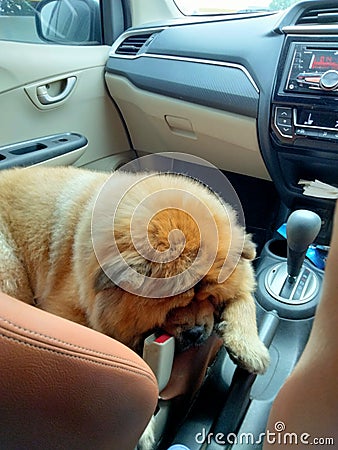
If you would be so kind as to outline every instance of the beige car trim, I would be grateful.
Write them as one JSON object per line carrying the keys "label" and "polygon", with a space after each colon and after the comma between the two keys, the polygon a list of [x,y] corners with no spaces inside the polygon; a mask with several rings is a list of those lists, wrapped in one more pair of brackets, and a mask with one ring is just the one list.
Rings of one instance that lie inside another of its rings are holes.
{"label": "beige car trim", "polygon": [[119,169],[132,160],[136,158],[136,153],[132,150],[124,152],[119,154],[115,154],[95,161],[87,164],[82,165],[81,167],[88,169],[102,171],[113,171]]}
{"label": "beige car trim", "polygon": [[172,19],[184,18],[185,17],[181,12],[176,6],[172,0],[148,0],[144,1],[138,0],[130,0],[131,15],[133,27],[134,27],[146,24],[144,23],[166,21]]}
{"label": "beige car trim", "polygon": [[68,73],[93,67],[104,67],[106,63],[110,50],[110,46],[73,46],[69,45],[65,46],[57,45],[31,44],[19,42],[1,41],[0,44],[1,51],[0,72],[0,94],[23,85],[29,84],[38,81]]}
{"label": "beige car trim", "polygon": [[121,111],[129,130],[134,148],[141,151],[153,153],[162,151],[171,152],[177,151],[191,154],[204,158],[221,169],[269,180],[269,176],[265,166],[259,149],[255,119],[206,107],[148,92],[136,87],[124,77],[107,73],[105,76],[108,89]]}
{"label": "beige car trim", "polygon": [[63,155],[58,156],[54,158],[49,159],[36,164],[33,165],[35,166],[46,166],[50,167],[61,166],[73,165],[84,153],[87,147],[87,145],[85,146],[67,153]]}

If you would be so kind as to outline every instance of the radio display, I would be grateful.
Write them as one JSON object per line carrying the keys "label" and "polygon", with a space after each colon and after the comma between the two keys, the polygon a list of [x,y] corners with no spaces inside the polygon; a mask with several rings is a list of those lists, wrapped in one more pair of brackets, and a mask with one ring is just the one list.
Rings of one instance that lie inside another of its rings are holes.
{"label": "radio display", "polygon": [[299,43],[295,43],[293,46],[292,58],[290,61],[290,67],[285,86],[285,91],[296,91],[309,93],[319,91],[325,95],[336,95],[338,89],[334,87],[330,93],[329,88],[326,92],[322,87],[321,83],[323,75],[329,71],[334,71],[338,73],[338,45],[334,44],[328,48],[317,46],[319,47]]}
{"label": "radio display", "polygon": [[338,70],[338,50],[319,50],[315,49],[313,52],[310,62],[309,69],[312,70],[324,71],[331,70]]}

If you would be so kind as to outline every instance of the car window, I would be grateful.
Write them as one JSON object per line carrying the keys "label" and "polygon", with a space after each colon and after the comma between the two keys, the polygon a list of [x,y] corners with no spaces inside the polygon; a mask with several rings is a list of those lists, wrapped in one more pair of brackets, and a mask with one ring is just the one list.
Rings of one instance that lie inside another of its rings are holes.
{"label": "car window", "polygon": [[276,11],[285,9],[294,4],[299,2],[301,0],[174,0],[177,6],[184,15],[198,15],[221,14],[242,13],[253,12]]}
{"label": "car window", "polygon": [[100,19],[100,9],[99,0],[46,0],[38,1],[16,0],[0,0],[0,40],[4,40],[17,41],[31,43],[50,43],[80,45],[96,45],[102,43]]}
{"label": "car window", "polygon": [[36,33],[35,20],[35,9],[38,2],[33,2],[14,0],[0,0],[0,39],[5,40],[9,40],[29,42],[41,42],[41,40]]}

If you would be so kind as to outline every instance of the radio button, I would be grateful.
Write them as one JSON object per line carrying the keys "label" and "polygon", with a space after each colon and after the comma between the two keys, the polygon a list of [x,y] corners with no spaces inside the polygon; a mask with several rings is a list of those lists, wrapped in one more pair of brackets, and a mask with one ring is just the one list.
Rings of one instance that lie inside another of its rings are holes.
{"label": "radio button", "polygon": [[307,83],[319,84],[320,82],[320,77],[316,76],[307,76],[309,77],[304,77],[304,81],[309,82]]}
{"label": "radio button", "polygon": [[322,130],[318,130],[318,135],[317,133],[318,138],[319,138],[327,140],[337,140],[338,138],[338,133],[329,131]]}
{"label": "radio button", "polygon": [[277,125],[283,125],[290,126],[292,125],[291,118],[285,118],[277,117]]}
{"label": "radio button", "polygon": [[285,136],[288,136],[293,137],[292,126],[283,126],[278,125],[278,129],[281,133],[281,134]]}
{"label": "radio button", "polygon": [[[287,118],[291,119],[292,117],[292,108],[276,107],[276,111],[275,112],[277,119],[281,118],[282,119]],[[290,124],[291,126],[291,123]]]}
{"label": "radio button", "polygon": [[314,130],[303,128],[296,128],[295,133],[297,136],[312,137],[318,137],[318,134],[316,130]]}
{"label": "radio button", "polygon": [[321,74],[317,74],[307,73],[303,72],[298,74],[296,79],[298,84],[303,87],[304,87],[304,83],[306,85],[311,85],[308,87],[315,86],[313,87],[319,86],[321,77]]}
{"label": "radio button", "polygon": [[300,128],[296,128],[295,133],[298,136],[311,137],[315,138],[319,137],[319,131],[314,129]]}
{"label": "radio button", "polygon": [[326,139],[329,139],[330,137],[330,132],[328,131],[323,130],[319,130],[318,133],[318,137]]}
{"label": "radio button", "polygon": [[305,128],[296,128],[295,133],[298,136],[307,136],[306,130],[307,131]]}
{"label": "radio button", "polygon": [[326,90],[335,90],[338,86],[338,71],[334,70],[329,70],[323,74],[320,79],[320,87]]}

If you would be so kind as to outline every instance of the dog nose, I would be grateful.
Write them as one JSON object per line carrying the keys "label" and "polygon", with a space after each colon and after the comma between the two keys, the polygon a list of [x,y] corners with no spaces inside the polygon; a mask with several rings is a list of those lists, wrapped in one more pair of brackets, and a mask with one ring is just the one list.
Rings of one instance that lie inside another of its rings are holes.
{"label": "dog nose", "polygon": [[192,328],[183,332],[183,335],[184,339],[188,340],[193,343],[196,343],[202,336],[204,332],[204,326],[202,325],[198,326],[195,326]]}

